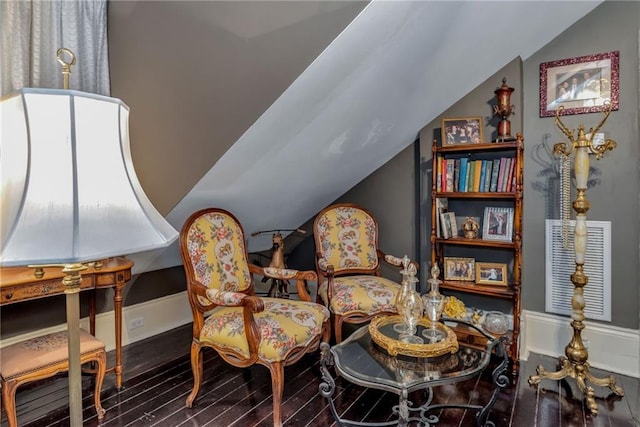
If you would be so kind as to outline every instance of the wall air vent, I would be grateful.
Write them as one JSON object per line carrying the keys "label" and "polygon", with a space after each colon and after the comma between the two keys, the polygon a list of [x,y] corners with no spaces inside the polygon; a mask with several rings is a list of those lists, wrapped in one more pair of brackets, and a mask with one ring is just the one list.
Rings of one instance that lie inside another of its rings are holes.
{"label": "wall air vent", "polygon": [[[585,261],[584,271],[588,278],[588,283],[584,289],[585,306],[584,310],[585,318],[606,321],[611,321],[611,221],[587,221],[588,239]],[[561,220],[554,220],[546,219],[546,257],[545,306],[546,312],[567,315],[571,315],[571,303],[574,287],[570,279],[575,270],[575,260],[573,247],[575,220],[569,221],[568,248],[563,247]]]}

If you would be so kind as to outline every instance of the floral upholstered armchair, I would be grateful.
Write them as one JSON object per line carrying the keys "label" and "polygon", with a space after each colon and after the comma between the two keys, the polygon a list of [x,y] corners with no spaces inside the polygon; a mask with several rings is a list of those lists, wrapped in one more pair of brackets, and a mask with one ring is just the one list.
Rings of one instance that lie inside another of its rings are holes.
{"label": "floral upholstered armchair", "polygon": [[[284,367],[297,361],[306,353],[315,351],[321,341],[328,341],[330,337],[329,311],[324,306],[313,302],[304,285],[305,280],[316,281],[316,272],[271,268],[263,268],[249,263],[243,228],[232,214],[222,209],[208,208],[197,212],[190,216],[183,227],[180,236],[180,248],[186,275],[189,300],[193,315],[193,338],[191,346],[191,362],[195,385],[186,400],[186,406],[191,407],[202,383],[203,370],[202,347],[214,348],[225,361],[237,367],[247,367],[254,364],[265,365],[270,370],[273,394],[273,426],[281,426],[280,408],[284,389]],[[258,297],[254,295],[253,274],[277,279],[295,281],[301,301]]]}
{"label": "floral upholstered armchair", "polygon": [[381,261],[402,269],[402,262],[400,258],[384,254],[378,247],[378,225],[374,217],[365,209],[353,204],[342,203],[328,206],[317,215],[314,222],[314,236],[316,247],[316,267],[318,275],[318,300],[324,303],[330,309],[336,342],[342,342],[342,322],[358,324],[366,322],[378,314],[396,314],[395,302],[396,296],[401,287],[399,283],[380,276]]}

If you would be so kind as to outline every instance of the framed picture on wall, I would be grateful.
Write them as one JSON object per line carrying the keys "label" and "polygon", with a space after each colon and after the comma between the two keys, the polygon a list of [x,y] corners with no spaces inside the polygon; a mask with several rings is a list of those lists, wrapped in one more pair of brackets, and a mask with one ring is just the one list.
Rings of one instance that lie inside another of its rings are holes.
{"label": "framed picture on wall", "polygon": [[613,110],[619,110],[619,51],[610,52],[540,63],[540,117],[548,117],[555,116],[560,105],[564,108],[562,114],[567,115],[600,112],[606,110],[606,105],[611,104]]}

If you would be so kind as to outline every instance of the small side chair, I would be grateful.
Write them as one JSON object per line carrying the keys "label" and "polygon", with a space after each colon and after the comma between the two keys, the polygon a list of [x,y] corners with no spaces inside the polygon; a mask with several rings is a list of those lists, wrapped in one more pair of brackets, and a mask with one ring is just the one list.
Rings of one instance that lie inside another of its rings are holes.
{"label": "small side chair", "polygon": [[[193,316],[193,337],[191,347],[191,363],[195,385],[186,400],[186,407],[192,407],[201,385],[203,374],[202,347],[212,347],[229,364],[242,368],[257,364],[267,367],[270,371],[273,395],[273,426],[281,427],[281,407],[284,385],[284,367],[297,362],[303,355],[317,350],[319,343],[330,339],[329,312],[324,306],[313,302],[305,287],[304,280],[317,281],[315,271],[301,271],[268,267],[263,268],[249,263],[244,231],[238,220],[228,211],[216,208],[207,208],[194,213],[185,222],[180,235],[180,249],[186,276],[189,300]],[[254,292],[253,274],[280,280],[295,280],[300,300],[257,297]]]}
{"label": "small side chair", "polygon": [[329,308],[332,318],[334,338],[338,344],[342,341],[342,323],[360,324],[368,321],[378,314],[396,314],[395,298],[401,287],[399,283],[381,276],[381,263],[385,262],[390,265],[398,268],[398,278],[401,278],[402,258],[385,254],[378,248],[378,223],[372,214],[364,208],[351,203],[342,203],[329,206],[319,212],[315,219],[313,228],[316,247],[316,269],[319,281],[318,300]]}

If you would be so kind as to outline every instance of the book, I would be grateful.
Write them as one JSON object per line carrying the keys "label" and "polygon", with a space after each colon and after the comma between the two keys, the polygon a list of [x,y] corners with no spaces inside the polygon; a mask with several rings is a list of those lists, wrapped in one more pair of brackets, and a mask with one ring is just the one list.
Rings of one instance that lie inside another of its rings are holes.
{"label": "book", "polygon": [[485,160],[482,160],[481,167],[481,171],[479,181],[479,186],[478,191],[480,192],[484,192],[485,190],[485,186],[487,167],[489,161]]}
{"label": "book", "polygon": [[448,192],[453,192],[454,182],[454,169],[455,165],[453,159],[448,159],[446,162],[447,167],[446,170],[446,182],[445,191]]}
{"label": "book", "polygon": [[451,161],[455,162],[454,163],[454,179],[453,192],[457,192],[458,191],[459,179],[460,167],[460,163],[459,159],[456,159]]}
{"label": "book", "polygon": [[499,173],[500,165],[500,159],[494,159],[493,161],[492,170],[492,174],[490,184],[490,192],[496,192]]}
{"label": "book", "polygon": [[487,160],[486,162],[487,164],[484,187],[483,191],[485,192],[489,192],[490,190],[490,186],[492,174],[492,170],[493,164],[492,160]]}
{"label": "book", "polygon": [[449,227],[447,227],[447,221],[446,212],[443,212],[439,214],[440,220],[441,237],[445,239],[447,239],[451,237],[451,231],[450,224],[449,222]]}
{"label": "book", "polygon": [[510,158],[508,171],[507,171],[505,176],[504,191],[506,192],[510,192],[511,190],[511,183],[513,176],[515,165],[515,159],[511,158]]}
{"label": "book", "polygon": [[444,212],[440,214],[441,221],[441,225],[442,237],[446,239],[457,236],[457,227],[455,219],[455,212]]}
{"label": "book", "polygon": [[503,191],[504,175],[505,174],[507,158],[501,158],[500,160],[499,167],[499,171],[497,185],[496,192],[501,192]]}
{"label": "book", "polygon": [[465,192],[466,190],[467,182],[468,160],[467,158],[462,158],[456,161],[459,161],[459,179],[457,189],[458,192]]}
{"label": "book", "polygon": [[473,179],[475,171],[475,165],[474,161],[470,160],[469,159],[467,167],[466,182],[466,186],[465,191],[469,192],[473,191]]}
{"label": "book", "polygon": [[442,166],[444,159],[440,156],[439,155],[436,159],[436,191],[441,193],[442,189]]}
{"label": "book", "polygon": [[512,159],[509,176],[508,184],[508,188],[506,191],[512,192],[515,191],[515,182],[516,170],[515,172],[516,166],[516,158]]}
{"label": "book", "polygon": [[436,237],[442,237],[441,224],[442,224],[441,217],[440,219],[441,214],[446,212],[448,208],[448,198],[436,198],[436,210],[437,214],[436,223]]}
{"label": "book", "polygon": [[483,161],[481,160],[475,160],[474,170],[473,189],[474,192],[479,192],[480,190],[481,174]]}

